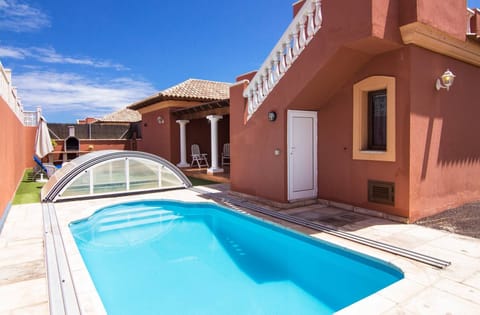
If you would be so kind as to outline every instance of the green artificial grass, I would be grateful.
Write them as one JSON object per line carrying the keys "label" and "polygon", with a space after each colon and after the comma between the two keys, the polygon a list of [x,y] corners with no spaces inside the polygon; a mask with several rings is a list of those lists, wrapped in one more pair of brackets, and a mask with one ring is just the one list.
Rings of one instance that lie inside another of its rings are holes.
{"label": "green artificial grass", "polygon": [[24,176],[16,192],[15,196],[13,200],[13,204],[19,204],[36,203],[40,202],[40,193],[42,186],[43,188],[44,183],[40,183],[32,180],[32,170],[28,170],[24,172]]}
{"label": "green artificial grass", "polygon": [[216,182],[208,180],[201,179],[192,177],[188,177],[190,181],[191,181],[193,186],[209,185],[214,184],[218,184],[218,182]]}

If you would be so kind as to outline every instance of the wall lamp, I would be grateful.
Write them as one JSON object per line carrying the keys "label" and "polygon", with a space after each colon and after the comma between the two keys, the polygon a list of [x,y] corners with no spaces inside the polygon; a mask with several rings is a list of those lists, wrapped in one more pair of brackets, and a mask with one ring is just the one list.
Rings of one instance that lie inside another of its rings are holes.
{"label": "wall lamp", "polygon": [[455,76],[448,68],[443,74],[441,77],[436,80],[436,89],[439,90],[443,88],[447,89],[448,92],[449,88],[453,85],[453,83]]}
{"label": "wall lamp", "polygon": [[276,112],[275,111],[272,111],[268,112],[268,120],[272,122],[276,120],[277,116]]}

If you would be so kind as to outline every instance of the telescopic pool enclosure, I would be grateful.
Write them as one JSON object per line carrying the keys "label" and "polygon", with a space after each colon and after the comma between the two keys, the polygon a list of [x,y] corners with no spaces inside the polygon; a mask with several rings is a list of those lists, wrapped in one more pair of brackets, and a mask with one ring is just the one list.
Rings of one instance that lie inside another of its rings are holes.
{"label": "telescopic pool enclosure", "polygon": [[143,152],[135,151],[105,150],[92,152],[81,156],[65,164],[57,171],[53,175],[42,189],[41,194],[41,200],[45,202],[53,202],[63,200],[98,197],[103,196],[119,195],[149,191],[157,191],[181,188],[188,188],[192,186],[191,182],[178,168],[168,161],[155,155]]}

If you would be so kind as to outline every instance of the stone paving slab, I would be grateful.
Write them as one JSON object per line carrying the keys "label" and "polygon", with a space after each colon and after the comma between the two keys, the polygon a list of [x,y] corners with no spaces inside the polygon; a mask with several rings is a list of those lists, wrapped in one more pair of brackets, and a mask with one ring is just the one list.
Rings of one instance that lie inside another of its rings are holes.
{"label": "stone paving slab", "polygon": [[[453,262],[448,268],[441,270],[401,257],[307,228],[259,215],[262,217],[349,249],[361,252],[394,264],[405,272],[405,278],[373,295],[340,311],[339,314],[480,314],[480,240],[451,233],[414,225],[401,224],[323,205],[310,205],[305,207],[278,211],[333,225],[339,229],[376,240],[389,243]],[[4,228],[0,236],[0,315],[13,314],[48,314],[48,292],[45,272],[41,209],[40,204],[12,206]],[[97,306],[100,302],[85,267],[68,231],[68,223],[75,219],[83,218],[102,206],[123,201],[158,198],[174,199],[186,201],[205,201],[201,193],[189,191],[173,191],[162,193],[107,199],[101,199],[57,204],[57,212],[61,227],[64,237],[69,261],[84,314],[101,314],[103,308]],[[225,187],[205,188],[211,193],[221,193]]]}
{"label": "stone paving slab", "polygon": [[6,285],[18,282],[32,280],[46,277],[45,271],[44,260],[36,260],[32,261],[23,263],[6,265],[0,269],[0,285]]}
{"label": "stone paving slab", "polygon": [[[35,308],[39,307],[43,308],[46,303],[48,305],[46,277],[37,279],[24,281],[20,281],[4,285],[0,285],[0,315],[3,312],[9,313],[7,312],[21,311],[21,309]],[[43,315],[47,313],[39,313]]]}
{"label": "stone paving slab", "polygon": [[48,296],[46,278],[46,272],[44,262],[44,256],[42,224],[42,213],[40,204],[28,204],[22,205],[12,206],[9,213],[0,237],[0,315],[7,314],[48,314]]}

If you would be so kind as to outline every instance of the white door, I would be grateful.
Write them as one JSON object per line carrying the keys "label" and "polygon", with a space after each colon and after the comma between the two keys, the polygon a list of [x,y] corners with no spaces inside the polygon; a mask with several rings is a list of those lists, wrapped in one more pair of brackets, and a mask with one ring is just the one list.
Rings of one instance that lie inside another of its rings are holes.
{"label": "white door", "polygon": [[287,140],[288,150],[288,200],[304,199],[317,197],[317,112],[307,111],[299,111],[289,110],[287,116],[288,122],[287,126],[288,130],[288,136]]}

